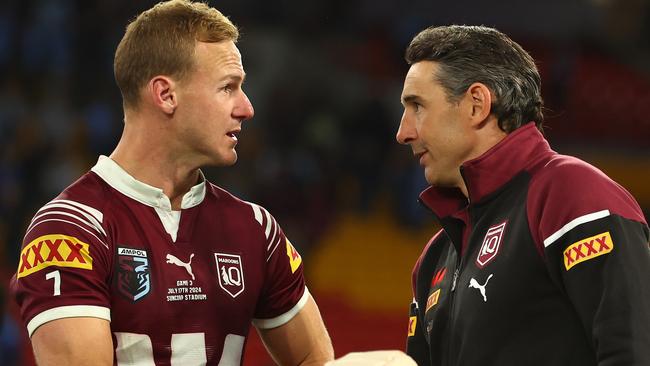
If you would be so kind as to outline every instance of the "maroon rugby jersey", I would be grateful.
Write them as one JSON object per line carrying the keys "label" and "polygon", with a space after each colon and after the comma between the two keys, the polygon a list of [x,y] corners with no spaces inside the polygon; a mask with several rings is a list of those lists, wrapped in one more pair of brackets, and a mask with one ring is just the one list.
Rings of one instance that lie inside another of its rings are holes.
{"label": "maroon rugby jersey", "polygon": [[286,323],[305,305],[309,295],[305,285],[301,258],[269,212],[257,205],[240,200],[223,190],[205,181],[193,187],[183,198],[180,211],[172,211],[170,202],[162,190],[137,181],[110,159],[102,156],[92,170],[39,210],[34,217],[25,236],[18,269],[12,281],[12,291],[19,305],[30,336],[38,326],[55,319],[81,316],[102,318],[110,321],[115,351],[115,363],[119,365],[241,365],[242,352],[251,322],[258,328],[272,328]]}

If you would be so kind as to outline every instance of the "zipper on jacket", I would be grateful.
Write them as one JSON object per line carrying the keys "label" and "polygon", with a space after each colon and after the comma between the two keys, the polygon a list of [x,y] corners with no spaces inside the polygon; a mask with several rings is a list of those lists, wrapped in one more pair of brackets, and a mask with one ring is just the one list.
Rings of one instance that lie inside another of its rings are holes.
{"label": "zipper on jacket", "polygon": [[[469,187],[465,178],[463,165],[459,169],[459,170],[466,187],[468,195],[467,199],[468,204],[467,209],[467,220],[466,224],[468,228],[467,232],[468,237],[462,237],[460,248],[457,252],[456,268],[455,269],[450,292],[450,303],[449,326],[447,352],[447,365],[452,365],[452,345],[454,338],[452,334],[454,331],[455,315],[454,317],[455,299],[455,292],[458,282],[461,267],[463,266],[467,250],[469,249],[469,236],[471,232],[471,201],[469,195]],[[466,250],[463,252],[464,241],[467,241]],[[466,233],[464,229],[462,233]]]}
{"label": "zipper on jacket", "polygon": [[[447,351],[447,365],[453,365],[452,360],[452,346],[453,338],[452,333],[455,329],[455,318],[454,314],[455,306],[455,292],[457,288],[460,275],[460,270],[464,267],[466,259],[466,255],[460,256],[460,254],[457,254],[456,269],[455,267],[454,276],[452,282],[452,287],[450,291],[450,302],[449,325],[449,333]],[[458,358],[454,357],[454,361]]]}
{"label": "zipper on jacket", "polygon": [[454,292],[456,287],[459,274],[459,272],[460,268],[458,267],[457,266],[454,272],[452,284],[451,291],[452,294]]}
{"label": "zipper on jacket", "polygon": [[460,253],[457,253],[456,268],[455,268],[453,277],[452,284],[449,296],[450,296],[450,308],[448,328],[449,330],[448,335],[447,356],[447,360],[446,364],[451,366],[451,359],[452,355],[451,353],[453,338],[452,333],[454,329],[454,322],[455,292],[457,285],[462,259],[460,257]]}

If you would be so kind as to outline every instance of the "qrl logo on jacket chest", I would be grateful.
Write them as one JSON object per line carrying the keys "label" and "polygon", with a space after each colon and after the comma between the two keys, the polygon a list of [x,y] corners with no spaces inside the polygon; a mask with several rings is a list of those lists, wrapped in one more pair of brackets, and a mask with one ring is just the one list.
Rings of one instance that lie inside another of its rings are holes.
{"label": "qrl logo on jacket chest", "polygon": [[479,267],[482,268],[495,258],[498,253],[507,222],[506,221],[498,225],[489,228],[484,239],[477,258],[476,262]]}

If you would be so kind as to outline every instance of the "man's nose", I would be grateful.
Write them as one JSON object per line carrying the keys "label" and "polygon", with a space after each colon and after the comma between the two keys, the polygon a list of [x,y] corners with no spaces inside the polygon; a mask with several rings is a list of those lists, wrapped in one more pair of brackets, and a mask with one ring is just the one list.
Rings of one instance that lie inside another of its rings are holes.
{"label": "man's nose", "polygon": [[397,142],[404,145],[409,143],[417,138],[417,132],[412,122],[411,118],[408,117],[406,111],[405,111],[402,116],[399,127],[397,132],[396,137]]}
{"label": "man's nose", "polygon": [[239,119],[243,121],[251,119],[254,115],[254,109],[249,99],[246,94],[242,91],[242,96],[238,103],[233,111],[234,117]]}

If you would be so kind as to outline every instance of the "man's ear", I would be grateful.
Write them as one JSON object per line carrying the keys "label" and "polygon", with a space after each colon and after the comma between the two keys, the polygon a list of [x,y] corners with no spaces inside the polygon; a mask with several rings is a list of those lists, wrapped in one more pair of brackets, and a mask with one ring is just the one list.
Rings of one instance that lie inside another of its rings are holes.
{"label": "man's ear", "polygon": [[473,126],[481,126],[486,122],[491,113],[492,99],[492,95],[489,88],[483,83],[476,82],[469,87],[466,93],[466,98],[469,102],[470,110],[469,109],[470,115],[469,116]]}
{"label": "man's ear", "polygon": [[154,76],[147,85],[147,93],[154,106],[159,109],[164,113],[169,115],[173,114],[177,106],[176,84],[173,80],[166,76]]}

